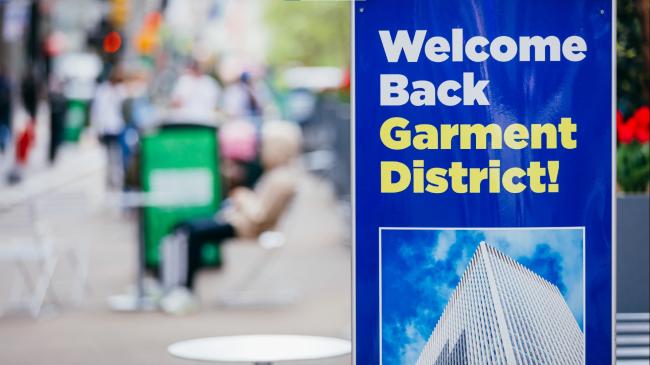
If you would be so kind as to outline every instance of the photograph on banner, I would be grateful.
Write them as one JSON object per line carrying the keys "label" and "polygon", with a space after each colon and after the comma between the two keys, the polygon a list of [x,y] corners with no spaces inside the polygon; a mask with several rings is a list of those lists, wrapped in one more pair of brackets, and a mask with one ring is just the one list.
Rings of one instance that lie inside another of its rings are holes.
{"label": "photograph on banner", "polygon": [[518,362],[534,363],[543,359],[548,363],[584,364],[584,244],[584,227],[514,228],[379,228],[380,274],[381,363],[407,365],[444,364],[462,354],[472,354],[481,358],[494,357],[504,359],[513,356]]}

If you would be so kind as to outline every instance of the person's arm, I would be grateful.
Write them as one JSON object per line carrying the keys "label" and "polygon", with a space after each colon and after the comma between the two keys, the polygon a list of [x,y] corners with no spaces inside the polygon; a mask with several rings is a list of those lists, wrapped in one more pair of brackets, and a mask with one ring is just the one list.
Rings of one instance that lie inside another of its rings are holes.
{"label": "person's arm", "polygon": [[294,194],[297,176],[287,171],[274,171],[261,178],[262,185],[257,189],[252,191],[247,189],[239,192],[234,202],[254,223],[264,228],[268,228],[274,225],[287,208]]}

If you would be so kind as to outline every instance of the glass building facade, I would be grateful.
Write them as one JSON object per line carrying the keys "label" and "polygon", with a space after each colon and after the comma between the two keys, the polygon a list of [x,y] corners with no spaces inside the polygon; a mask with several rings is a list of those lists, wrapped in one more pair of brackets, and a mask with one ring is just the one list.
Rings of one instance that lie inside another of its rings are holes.
{"label": "glass building facade", "polygon": [[420,356],[417,365],[513,364],[552,364],[563,365],[584,364],[584,335],[558,288],[538,275],[496,249],[482,242],[477,249],[437,323]]}

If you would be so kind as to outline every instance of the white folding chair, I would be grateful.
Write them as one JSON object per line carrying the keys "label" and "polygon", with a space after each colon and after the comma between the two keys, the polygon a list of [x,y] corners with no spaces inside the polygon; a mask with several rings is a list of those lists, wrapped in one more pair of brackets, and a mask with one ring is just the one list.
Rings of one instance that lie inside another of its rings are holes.
{"label": "white folding chair", "polygon": [[[19,278],[13,281],[9,300],[11,308],[26,308],[33,317],[39,317],[51,284],[52,279],[57,265],[58,259],[52,242],[43,231],[41,226],[36,221],[32,239],[16,239],[0,245],[0,263],[9,263]],[[23,300],[25,290],[28,294],[27,301]],[[9,308],[5,307],[0,312],[4,312]]]}
{"label": "white folding chair", "polygon": [[32,317],[36,318],[40,316],[46,299],[50,299],[59,308],[62,304],[52,286],[53,277],[59,264],[66,261],[75,271],[76,286],[72,291],[75,304],[79,304],[83,298],[86,283],[87,271],[86,261],[79,251],[69,247],[58,247],[55,243],[53,236],[45,223],[39,217],[35,204],[28,204],[28,216],[20,223],[20,218],[16,221],[15,212],[4,214],[12,214],[14,220],[10,225],[13,230],[22,233],[16,236],[0,237],[0,264],[4,263],[16,273],[16,279],[12,281],[9,303],[0,305],[0,315],[12,309],[26,309]]}
{"label": "white folding chair", "polygon": [[225,307],[236,307],[262,308],[283,306],[293,304],[301,294],[293,288],[286,288],[287,283],[283,283],[284,288],[268,287],[263,290],[253,288],[269,268],[279,258],[278,254],[286,244],[286,236],[280,228],[286,224],[287,212],[294,210],[298,196],[308,193],[308,187],[303,183],[299,183],[289,204],[284,215],[276,225],[276,230],[268,230],[259,235],[257,239],[257,246],[263,251],[256,262],[248,265],[248,269],[234,285],[227,291],[219,294],[218,305]]}
{"label": "white folding chair", "polygon": [[225,307],[244,307],[263,308],[287,305],[296,301],[297,294],[294,290],[271,288],[263,291],[252,289],[251,288],[265,272],[271,263],[275,261],[276,255],[281,248],[285,246],[286,240],[284,233],[277,231],[266,231],[259,236],[257,241],[258,245],[263,251],[257,262],[248,265],[249,269],[236,284],[232,286],[232,290],[219,294],[218,305]]}
{"label": "white folding chair", "polygon": [[[81,305],[89,288],[87,279],[89,270],[88,263],[88,244],[72,244],[69,237],[61,241],[55,233],[49,230],[50,224],[53,228],[55,223],[46,217],[57,217],[56,225],[63,225],[75,229],[73,225],[80,217],[88,213],[83,205],[86,200],[85,194],[58,194],[53,198],[39,200],[38,204],[32,202],[34,221],[41,225],[40,230],[47,234],[41,235],[52,245],[55,255],[58,259],[60,268],[66,267],[68,272],[72,277],[72,283],[69,287],[69,299],[59,304],[70,304],[75,307]],[[56,280],[58,285],[62,280],[64,272],[58,272]],[[76,242],[77,238],[71,241]]]}

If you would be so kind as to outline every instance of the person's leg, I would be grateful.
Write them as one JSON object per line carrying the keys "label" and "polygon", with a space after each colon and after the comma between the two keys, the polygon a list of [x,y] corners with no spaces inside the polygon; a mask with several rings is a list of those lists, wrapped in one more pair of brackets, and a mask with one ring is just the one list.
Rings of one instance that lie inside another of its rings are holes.
{"label": "person's leg", "polygon": [[110,135],[107,140],[107,144],[108,160],[107,165],[109,177],[109,186],[115,190],[121,190],[123,183],[121,153],[118,136],[116,135]]}
{"label": "person's leg", "polygon": [[[55,161],[59,147],[63,141],[63,124],[65,115],[57,107],[57,110],[52,111],[50,115],[50,142],[48,154],[50,165]],[[52,102],[52,108],[55,108],[54,102]]]}
{"label": "person's leg", "polygon": [[185,281],[185,286],[191,290],[194,286],[195,273],[202,267],[201,259],[202,260],[201,254],[203,246],[208,242],[213,242],[220,243],[224,240],[235,236],[235,231],[232,225],[228,223],[215,221],[214,219],[199,219],[186,222],[176,229],[183,232],[187,238],[187,263]]}
{"label": "person's leg", "polygon": [[5,122],[0,122],[0,154],[4,153],[6,146],[7,146],[10,139],[10,129],[7,124],[3,123]]}
{"label": "person's leg", "polygon": [[105,134],[101,134],[99,137],[99,141],[103,148],[105,152],[105,159],[106,163],[105,170],[105,178],[106,186],[110,188],[111,186],[111,181],[110,154],[109,139],[110,139],[109,135]]}
{"label": "person's leg", "polygon": [[184,314],[196,310],[198,304],[191,292],[193,288],[195,275],[201,265],[201,249],[208,242],[220,242],[235,235],[234,229],[230,224],[216,221],[212,219],[190,220],[180,225],[169,235],[164,240],[161,248],[162,260],[162,277],[164,289],[166,293],[160,302],[160,306],[163,311],[173,314]]}
{"label": "person's leg", "polygon": [[55,113],[50,113],[50,137],[48,149],[48,162],[51,164],[55,161],[58,144],[58,137],[56,127],[56,123],[55,119],[56,117]]}

